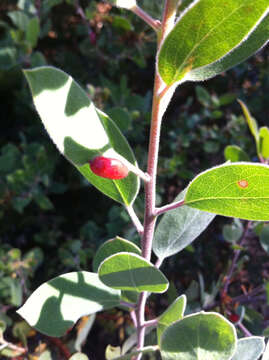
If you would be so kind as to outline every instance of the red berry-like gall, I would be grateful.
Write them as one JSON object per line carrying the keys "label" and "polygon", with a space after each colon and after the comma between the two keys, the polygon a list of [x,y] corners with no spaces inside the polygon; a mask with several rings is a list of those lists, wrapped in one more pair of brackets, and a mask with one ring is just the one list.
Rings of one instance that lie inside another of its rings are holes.
{"label": "red berry-like gall", "polygon": [[98,156],[89,162],[90,168],[95,175],[105,178],[115,180],[123,179],[123,178],[127,177],[129,171],[128,169],[120,160],[101,156]]}

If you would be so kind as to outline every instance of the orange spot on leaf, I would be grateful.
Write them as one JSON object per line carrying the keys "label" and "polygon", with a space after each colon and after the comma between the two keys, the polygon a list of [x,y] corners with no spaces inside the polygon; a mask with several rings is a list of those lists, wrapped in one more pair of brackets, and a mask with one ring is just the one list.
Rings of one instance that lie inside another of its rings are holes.
{"label": "orange spot on leaf", "polygon": [[239,180],[237,183],[240,188],[244,188],[243,189],[248,187],[248,185],[249,185],[247,180]]}

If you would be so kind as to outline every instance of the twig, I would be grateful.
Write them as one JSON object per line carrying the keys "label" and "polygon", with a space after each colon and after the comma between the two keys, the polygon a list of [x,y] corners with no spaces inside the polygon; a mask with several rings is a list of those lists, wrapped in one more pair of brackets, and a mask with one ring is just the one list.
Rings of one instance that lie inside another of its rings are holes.
{"label": "twig", "polygon": [[[161,89],[167,88],[160,77],[157,69],[156,68],[154,83],[152,113],[149,144],[147,173],[150,175],[150,181],[145,184],[145,203],[144,226],[144,231],[141,243],[142,247],[142,256],[146,259],[150,261],[152,249],[152,244],[156,219],[155,213],[156,209],[156,180],[160,135],[162,118],[175,89],[175,87],[170,91],[166,91],[163,97],[159,95],[161,93]],[[165,3],[163,14],[161,31],[158,38],[158,49],[161,42],[171,29],[174,24],[177,7],[177,1],[173,0],[166,0]],[[144,346],[145,330],[144,324],[145,320],[145,306],[148,293],[144,292],[139,295],[138,308],[136,313],[137,319],[137,350],[141,349]],[[141,359],[141,354],[134,359],[139,360]]]}
{"label": "twig", "polygon": [[54,344],[54,345],[58,347],[59,350],[62,354],[62,360],[68,360],[71,356],[71,354],[67,346],[58,338],[47,336],[48,340]]}
{"label": "twig", "polygon": [[240,322],[236,325],[242,330],[242,331],[246,337],[248,337],[252,336],[252,332],[251,334],[248,329]]}
{"label": "twig", "polygon": [[180,200],[180,201],[175,202],[164,206],[159,208],[156,208],[155,215],[156,216],[158,216],[168,211],[175,209],[184,205],[184,200]]}
{"label": "twig", "polygon": [[137,215],[134,210],[132,206],[126,206],[126,209],[136,229],[140,236],[142,236],[144,231],[144,228]]}
{"label": "twig", "polygon": [[[226,277],[225,276],[225,280],[222,293],[225,294],[227,293],[230,282],[239,258],[241,251],[240,249],[236,250],[235,250],[231,266]],[[239,244],[239,246],[243,246],[244,242],[245,244],[246,237],[251,223],[249,220],[246,225],[240,241]]]}
{"label": "twig", "polygon": [[134,309],[136,306],[135,304],[123,301],[120,301],[120,305],[130,308]]}
{"label": "twig", "polygon": [[130,316],[133,322],[135,328],[137,328],[137,322],[135,310],[133,310],[130,312]]}
{"label": "twig", "polygon": [[145,321],[144,323],[144,327],[148,327],[152,326],[156,327],[158,325],[158,321],[160,320],[156,319],[153,319],[151,320]]}
{"label": "twig", "polygon": [[163,260],[163,259],[158,258],[155,264],[156,269],[157,268],[160,268],[161,264],[162,266]]}
{"label": "twig", "polygon": [[133,12],[150,26],[157,32],[161,29],[161,22],[158,20],[153,19],[152,17],[143,10],[137,5],[129,10],[131,10]]}
{"label": "twig", "polygon": [[0,338],[0,350],[4,350],[2,349],[8,348],[12,350],[17,351],[19,353],[23,354],[27,352],[27,349],[16,345],[6,341],[2,338],[1,340]]}

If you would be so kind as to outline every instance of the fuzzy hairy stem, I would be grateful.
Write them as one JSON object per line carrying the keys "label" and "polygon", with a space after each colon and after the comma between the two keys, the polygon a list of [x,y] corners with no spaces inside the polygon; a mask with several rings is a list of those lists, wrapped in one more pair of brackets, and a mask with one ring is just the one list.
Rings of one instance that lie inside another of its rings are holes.
{"label": "fuzzy hairy stem", "polygon": [[180,201],[169,204],[159,208],[156,208],[155,215],[158,216],[168,211],[173,210],[184,205],[184,200],[180,200]]}
{"label": "fuzzy hairy stem", "polygon": [[137,5],[129,10],[131,10],[133,12],[150,26],[157,32],[160,30],[161,26],[161,22],[158,20],[154,19]]}
{"label": "fuzzy hairy stem", "polygon": [[[150,177],[150,181],[145,184],[145,203],[144,226],[144,231],[141,244],[142,248],[142,256],[146,259],[150,261],[152,249],[152,244],[156,219],[155,210],[156,212],[156,181],[158,158],[160,135],[162,118],[175,89],[175,87],[170,88],[165,85],[159,75],[156,68],[155,73],[153,96],[152,113],[148,155],[148,161],[147,172]],[[158,39],[158,50],[161,42],[171,30],[174,25],[177,7],[177,1],[173,0],[166,0],[163,13],[162,24]],[[136,315],[137,315],[137,350],[142,349],[144,345],[145,331],[145,308],[147,297],[147,292],[140,293]],[[142,356],[140,353],[135,359],[140,360]]]}
{"label": "fuzzy hairy stem", "polygon": [[140,236],[142,236],[144,231],[143,225],[141,223],[139,219],[132,206],[126,206],[126,209],[136,229]]}

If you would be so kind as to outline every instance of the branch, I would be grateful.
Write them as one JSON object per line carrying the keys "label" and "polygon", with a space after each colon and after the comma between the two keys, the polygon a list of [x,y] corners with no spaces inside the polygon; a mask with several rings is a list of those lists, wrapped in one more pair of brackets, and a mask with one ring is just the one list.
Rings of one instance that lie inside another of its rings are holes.
{"label": "branch", "polygon": [[180,201],[175,202],[164,206],[159,208],[156,208],[155,215],[156,216],[158,216],[168,211],[175,209],[184,205],[184,200],[180,200]]}
{"label": "branch", "polygon": [[[150,260],[152,251],[152,244],[156,220],[155,212],[156,210],[156,182],[158,158],[159,147],[161,127],[162,118],[175,89],[175,86],[170,88],[165,86],[156,69],[155,74],[153,96],[152,113],[149,144],[148,157],[147,172],[150,177],[150,181],[145,184],[145,203],[144,226],[144,231],[141,243],[142,251],[142,255],[145,259]],[[158,38],[158,48],[160,47],[160,43],[170,31],[174,25],[177,7],[177,1],[173,0],[166,0],[163,13],[162,22],[162,26]],[[138,307],[136,314],[137,318],[137,350],[144,348],[145,329],[144,325],[145,321],[145,308],[147,296],[147,292],[142,292],[139,298]],[[141,360],[141,354],[139,354],[134,358],[137,360]],[[163,88],[168,88],[162,95],[161,93]]]}
{"label": "branch", "polygon": [[[231,266],[225,279],[225,280],[223,288],[223,294],[226,294],[228,290],[229,285],[231,280],[231,278],[235,270],[235,268],[241,252],[241,250],[236,250],[234,253],[234,255]],[[243,234],[239,243],[239,246],[243,246],[244,243],[246,239],[246,237],[251,223],[252,222],[248,221],[245,227]]]}
{"label": "branch", "polygon": [[136,229],[140,236],[142,236],[144,231],[144,228],[135,212],[132,206],[126,206],[126,209]]}
{"label": "branch", "polygon": [[161,29],[161,22],[158,20],[153,19],[152,17],[143,10],[137,5],[136,6],[130,9],[133,13],[134,13],[144,21],[150,26],[157,32]]}

